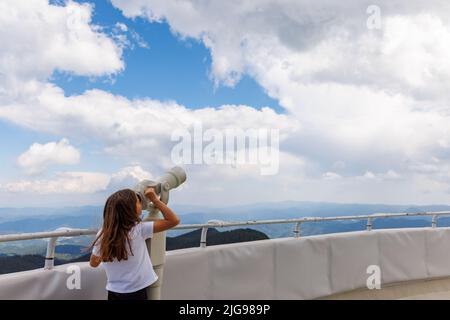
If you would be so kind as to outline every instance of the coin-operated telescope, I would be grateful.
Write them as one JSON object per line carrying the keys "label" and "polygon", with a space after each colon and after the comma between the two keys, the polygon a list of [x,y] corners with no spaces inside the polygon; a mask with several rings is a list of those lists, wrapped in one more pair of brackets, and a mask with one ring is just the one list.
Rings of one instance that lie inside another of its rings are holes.
{"label": "coin-operated telescope", "polygon": [[[158,209],[157,209],[145,195],[145,189],[152,186],[159,197],[161,201],[167,204],[169,200],[169,191],[176,188],[186,181],[186,174],[183,168],[179,167],[174,167],[154,181],[152,180],[144,180],[140,182],[135,186],[134,191],[140,194],[142,199],[142,209],[149,212],[148,216],[143,220],[148,221],[160,220],[162,216]],[[166,231],[153,234],[152,238],[146,240],[148,250],[153,266],[155,272],[158,276],[158,280],[147,289],[147,295],[149,300],[159,300],[161,295],[161,287],[163,276],[163,269],[165,261],[166,243]]]}

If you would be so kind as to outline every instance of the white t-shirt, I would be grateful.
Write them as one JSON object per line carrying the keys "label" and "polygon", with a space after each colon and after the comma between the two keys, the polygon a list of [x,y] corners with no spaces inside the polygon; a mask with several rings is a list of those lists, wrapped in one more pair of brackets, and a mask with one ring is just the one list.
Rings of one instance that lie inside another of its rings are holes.
{"label": "white t-shirt", "polygon": [[[157,281],[158,277],[154,271],[153,266],[148,253],[145,240],[153,236],[153,221],[147,221],[136,224],[129,232],[130,238],[130,243],[134,256],[129,251],[128,243],[126,246],[128,251],[128,259],[119,261],[115,258],[112,262],[102,262],[101,264],[106,272],[107,280],[106,290],[119,293],[128,293],[140,290],[148,286]],[[99,252],[100,246],[100,239],[94,247],[92,253],[97,256],[100,256]],[[102,231],[100,230],[97,236]]]}

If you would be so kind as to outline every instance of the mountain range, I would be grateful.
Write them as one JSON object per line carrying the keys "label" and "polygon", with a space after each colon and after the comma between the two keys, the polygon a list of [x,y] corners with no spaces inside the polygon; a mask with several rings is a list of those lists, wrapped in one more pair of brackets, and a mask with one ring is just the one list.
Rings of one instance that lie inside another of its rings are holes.
{"label": "mountain range", "polygon": [[[291,218],[360,215],[378,213],[391,213],[435,211],[450,211],[450,205],[430,205],[426,206],[408,205],[362,204],[352,204],[312,202],[283,201],[285,202],[272,202],[223,207],[219,208],[214,207],[183,205],[169,205],[180,216],[182,224],[206,223],[210,220],[237,221],[276,219]],[[81,207],[51,208],[0,208],[0,234],[47,231],[62,227],[98,229],[101,225],[103,208],[99,206],[85,206]],[[308,235],[359,230],[365,229],[366,221],[345,220],[347,221],[336,221],[301,223],[301,235]],[[0,243],[0,253],[5,255],[44,254],[46,246],[46,239]],[[375,219],[372,228],[418,227],[431,225],[431,217],[404,217],[399,218]],[[253,225],[251,229],[261,232],[271,238],[292,236],[294,224],[271,224],[269,225]],[[62,238],[58,239],[57,254],[60,247],[67,245],[85,246],[92,242],[92,237],[84,237]],[[168,237],[174,237],[191,232],[188,230],[175,230],[167,232]],[[450,218],[440,217],[438,226],[450,226]],[[234,230],[242,227],[228,227],[220,230]],[[59,253],[64,257],[70,256],[73,252]]]}

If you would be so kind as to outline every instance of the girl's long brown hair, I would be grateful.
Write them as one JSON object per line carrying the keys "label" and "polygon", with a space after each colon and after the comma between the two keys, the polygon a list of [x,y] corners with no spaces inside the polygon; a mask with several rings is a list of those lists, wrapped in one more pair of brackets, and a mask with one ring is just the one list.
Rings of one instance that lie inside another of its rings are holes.
{"label": "girl's long brown hair", "polygon": [[103,215],[103,225],[100,233],[91,246],[91,248],[95,246],[98,240],[100,243],[100,257],[102,262],[112,262],[115,257],[119,261],[128,259],[127,243],[131,254],[133,255],[130,243],[129,231],[141,220],[137,213],[136,204],[138,198],[135,192],[129,189],[125,189],[116,192],[109,197],[105,204]]}

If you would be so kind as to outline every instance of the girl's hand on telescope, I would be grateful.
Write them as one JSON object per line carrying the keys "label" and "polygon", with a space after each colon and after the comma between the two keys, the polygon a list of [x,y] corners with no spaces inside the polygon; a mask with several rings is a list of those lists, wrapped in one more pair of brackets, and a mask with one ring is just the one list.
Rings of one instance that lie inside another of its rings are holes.
{"label": "girl's hand on telescope", "polygon": [[145,191],[145,196],[149,198],[150,200],[150,201],[154,202],[158,200],[159,200],[158,197],[155,192],[153,187],[148,187]]}

